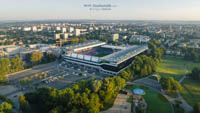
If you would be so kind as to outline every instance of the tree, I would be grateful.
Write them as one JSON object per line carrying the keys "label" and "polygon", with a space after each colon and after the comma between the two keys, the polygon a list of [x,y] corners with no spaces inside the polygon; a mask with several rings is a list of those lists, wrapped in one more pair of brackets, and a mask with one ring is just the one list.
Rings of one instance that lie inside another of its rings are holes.
{"label": "tree", "polygon": [[12,108],[12,105],[10,103],[6,102],[4,102],[4,103],[0,105],[0,113],[12,113],[12,110],[11,112]]}
{"label": "tree", "polygon": [[182,87],[178,81],[174,80],[174,78],[170,77],[162,77],[160,81],[161,86],[162,84],[163,89],[169,91],[170,92],[174,92],[178,90],[181,90],[182,88]]}
{"label": "tree", "polygon": [[194,50],[192,50],[191,55],[192,58],[194,62],[199,62],[199,54]]}
{"label": "tree", "polygon": [[19,98],[20,108],[23,113],[31,113],[31,109],[29,104],[25,97],[26,96],[20,95]]}
{"label": "tree", "polygon": [[199,102],[195,104],[194,109],[194,113],[200,113],[200,102]]}
{"label": "tree", "polygon": [[131,74],[130,74],[124,70],[125,71],[121,71],[120,73],[121,77],[127,81],[132,79],[132,78]]}
{"label": "tree", "polygon": [[4,82],[7,78],[8,77],[4,76],[10,72],[10,60],[7,58],[0,58],[0,82]]}
{"label": "tree", "polygon": [[17,55],[11,60],[11,66],[12,72],[16,72],[24,69],[24,65],[23,67],[24,63],[21,58]]}
{"label": "tree", "polygon": [[194,80],[196,80],[200,81],[200,67],[197,67],[193,69],[191,74],[188,75]]}
{"label": "tree", "polygon": [[101,107],[99,97],[98,95],[93,93],[94,94],[91,94],[90,100],[88,113],[99,113],[100,111],[100,105]]}
{"label": "tree", "polygon": [[39,64],[41,62],[43,55],[41,52],[36,52],[38,53],[32,53],[30,61],[34,64]]}
{"label": "tree", "polygon": [[100,89],[102,85],[102,81],[96,80],[95,79],[92,83],[92,88],[94,92],[98,92]]}
{"label": "tree", "polygon": [[[101,108],[105,105],[110,103],[117,95],[120,89],[125,86],[125,80],[119,76],[114,76],[116,77],[109,77],[103,80],[94,80],[96,79],[84,80],[80,81],[72,86],[72,88],[67,88],[63,90],[59,90],[47,87],[45,88],[41,88],[36,90],[36,92],[25,94],[26,99],[27,99],[28,103],[30,103],[31,108],[37,108],[35,112],[40,113],[99,113]],[[24,102],[25,98],[20,97],[22,105],[27,105],[26,101],[25,100]]]}

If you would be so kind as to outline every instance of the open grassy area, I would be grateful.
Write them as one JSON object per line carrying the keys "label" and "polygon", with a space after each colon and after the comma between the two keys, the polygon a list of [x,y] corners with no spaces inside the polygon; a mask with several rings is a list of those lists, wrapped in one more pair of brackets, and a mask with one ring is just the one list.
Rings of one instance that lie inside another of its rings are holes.
{"label": "open grassy area", "polygon": [[164,97],[156,92],[150,89],[148,90],[144,90],[146,91],[146,95],[144,95],[144,97],[146,101],[148,104],[147,110],[146,113],[171,113],[171,107],[169,103],[165,98],[166,97]]}
{"label": "open grassy area", "polygon": [[182,89],[181,94],[186,101],[192,106],[196,105],[195,104],[195,103],[200,102],[200,82],[195,81],[188,78],[187,78],[183,81],[182,86],[183,84],[183,91]]}
{"label": "open grassy area", "polygon": [[128,85],[124,88],[130,89],[128,90],[132,90],[136,88],[140,88],[144,90],[145,90],[146,94],[143,96],[148,105],[146,113],[171,113],[171,107],[168,101],[163,96],[151,89],[144,86],[136,86]]}
{"label": "open grassy area", "polygon": [[187,61],[185,60],[181,57],[167,56],[163,56],[162,60],[157,69],[157,71],[161,76],[174,77],[175,80],[179,80],[182,76],[189,72],[191,72],[191,70],[195,67],[200,66],[200,64],[199,63],[195,63],[191,61]]}

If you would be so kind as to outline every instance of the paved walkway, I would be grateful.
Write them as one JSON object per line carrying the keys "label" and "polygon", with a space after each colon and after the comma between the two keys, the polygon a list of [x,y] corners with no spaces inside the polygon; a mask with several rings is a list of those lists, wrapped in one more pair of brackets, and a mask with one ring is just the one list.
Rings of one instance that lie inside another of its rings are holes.
{"label": "paved walkway", "polygon": [[127,100],[129,97],[128,95],[122,94],[118,94],[118,95],[115,101],[113,106],[111,106],[113,107],[105,111],[101,112],[102,113],[131,113],[131,103],[128,103]]}
{"label": "paved walkway", "polygon": [[[184,99],[181,95],[179,91],[177,91],[178,99],[183,103],[180,105],[185,111],[185,113],[190,113],[193,109]],[[184,75],[179,81],[180,85],[186,77],[186,75]]]}

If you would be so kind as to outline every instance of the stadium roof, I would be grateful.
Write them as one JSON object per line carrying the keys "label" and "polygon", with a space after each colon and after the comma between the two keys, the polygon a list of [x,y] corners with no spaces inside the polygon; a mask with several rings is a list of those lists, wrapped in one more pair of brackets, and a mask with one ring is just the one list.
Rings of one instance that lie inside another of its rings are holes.
{"label": "stadium roof", "polygon": [[89,41],[75,45],[69,46],[66,47],[66,49],[74,51],[79,51],[77,50],[85,49],[98,46],[104,45],[107,43],[105,42],[104,42],[96,40],[91,40],[93,41]]}
{"label": "stadium roof", "polygon": [[101,59],[103,60],[119,64],[120,63],[128,59],[141,53],[142,52],[143,52],[148,49],[148,46],[146,45],[142,45],[140,46],[132,46],[117,52],[104,57]]}

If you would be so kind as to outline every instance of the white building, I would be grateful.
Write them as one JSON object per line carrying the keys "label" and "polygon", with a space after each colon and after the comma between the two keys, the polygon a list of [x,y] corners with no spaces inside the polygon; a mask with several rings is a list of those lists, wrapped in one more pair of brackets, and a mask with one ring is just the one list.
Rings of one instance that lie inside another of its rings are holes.
{"label": "white building", "polygon": [[149,36],[137,35],[132,35],[132,36],[129,41],[129,42],[133,42],[146,43],[150,41],[150,40]]}
{"label": "white building", "polygon": [[81,32],[81,30],[80,29],[76,29],[74,33],[76,37],[77,36],[80,36]]}
{"label": "white building", "polygon": [[60,34],[54,34],[54,39],[60,39]]}
{"label": "white building", "polygon": [[181,43],[177,46],[180,47],[186,47],[188,45],[184,43]]}
{"label": "white building", "polygon": [[66,28],[62,28],[62,33],[66,33],[67,31],[67,29]]}
{"label": "white building", "polygon": [[32,26],[32,30],[33,32],[37,32],[38,31],[36,26]]}
{"label": "white building", "polygon": [[68,30],[69,34],[70,33],[74,32],[74,28],[73,27],[69,27]]}
{"label": "white building", "polygon": [[111,41],[115,41],[119,39],[119,34],[112,34],[112,37],[110,39]]}
{"label": "white building", "polygon": [[31,27],[25,27],[24,26],[23,31],[31,31]]}
{"label": "white building", "polygon": [[13,45],[9,45],[7,46],[0,46],[1,53],[5,52],[5,54],[6,52],[8,56],[13,56],[20,53],[21,49],[21,47],[19,46]]}
{"label": "white building", "polygon": [[56,31],[60,31],[62,29],[60,27],[56,27]]}

